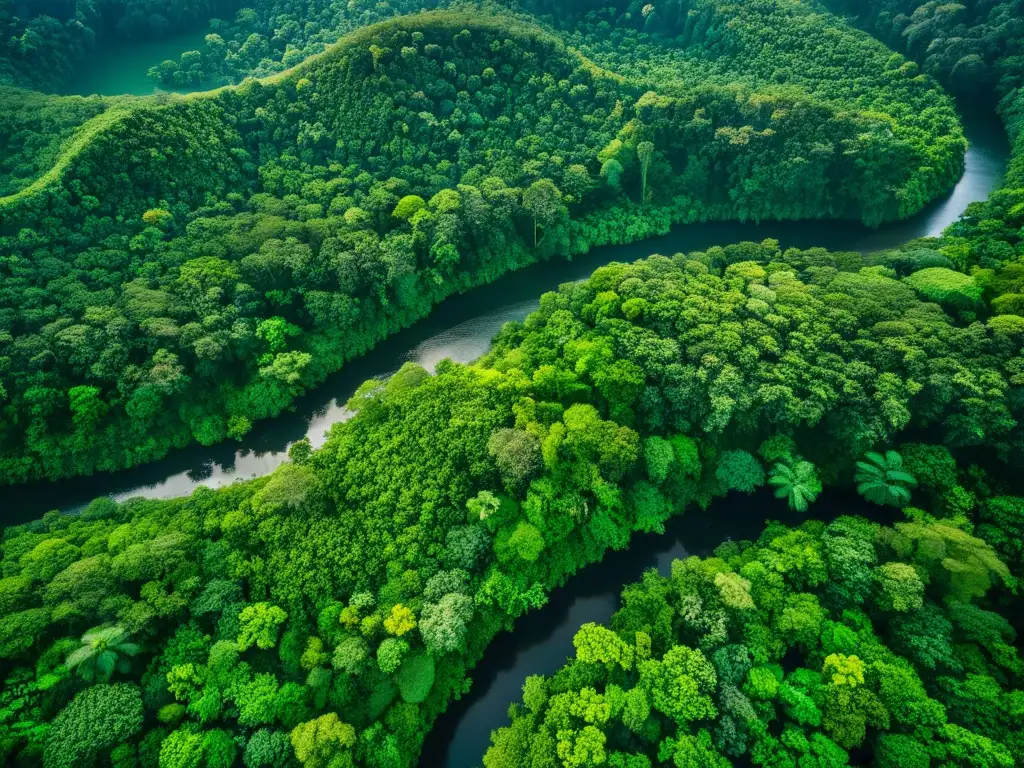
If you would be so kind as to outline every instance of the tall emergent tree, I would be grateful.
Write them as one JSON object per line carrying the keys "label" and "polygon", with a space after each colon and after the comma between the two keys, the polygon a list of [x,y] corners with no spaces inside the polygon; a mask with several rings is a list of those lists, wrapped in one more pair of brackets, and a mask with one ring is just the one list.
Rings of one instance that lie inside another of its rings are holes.
{"label": "tall emergent tree", "polygon": [[542,179],[532,183],[523,194],[523,207],[531,214],[533,221],[533,236],[534,248],[539,244],[537,232],[539,226],[546,229],[555,222],[564,209],[561,193],[550,179]]}

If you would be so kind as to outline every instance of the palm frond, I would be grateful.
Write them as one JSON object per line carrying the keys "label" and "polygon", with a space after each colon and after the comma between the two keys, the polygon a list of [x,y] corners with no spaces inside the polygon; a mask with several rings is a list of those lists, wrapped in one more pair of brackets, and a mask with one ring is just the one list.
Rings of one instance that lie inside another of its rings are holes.
{"label": "palm frond", "polygon": [[105,627],[95,627],[88,630],[81,636],[81,641],[84,643],[92,643],[96,640],[102,637],[103,632],[105,631]]}
{"label": "palm frond", "polygon": [[913,475],[901,470],[890,470],[887,474],[889,480],[899,481],[907,484],[916,487],[917,483],[916,479]]}
{"label": "palm frond", "polygon": [[90,658],[93,654],[93,649],[87,645],[83,645],[69,654],[65,661],[65,666],[71,669],[73,669],[83,662]]}
{"label": "palm frond", "polygon": [[117,657],[115,653],[109,650],[105,650],[96,656],[96,669],[99,674],[100,679],[105,680],[109,679],[115,668]]}
{"label": "palm frond", "polygon": [[885,454],[885,462],[887,466],[895,470],[901,470],[903,463],[902,456],[894,450],[887,450]]}
{"label": "palm frond", "polygon": [[122,642],[117,647],[117,652],[128,656],[134,656],[141,652],[141,646],[135,643],[127,642]]}
{"label": "palm frond", "polygon": [[864,475],[881,477],[884,476],[884,470],[876,465],[860,461],[855,463],[859,471],[858,474]]}

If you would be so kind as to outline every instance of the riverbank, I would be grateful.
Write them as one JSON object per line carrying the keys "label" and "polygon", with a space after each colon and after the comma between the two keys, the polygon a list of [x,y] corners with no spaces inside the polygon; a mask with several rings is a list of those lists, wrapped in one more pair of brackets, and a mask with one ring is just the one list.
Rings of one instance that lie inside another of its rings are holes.
{"label": "riverbank", "polygon": [[842,515],[858,515],[886,525],[900,519],[897,509],[870,505],[851,489],[826,489],[804,516],[790,510],[786,503],[765,490],[752,495],[736,493],[714,501],[708,510],[693,508],[670,520],[664,534],[635,534],[627,550],[609,552],[601,562],[589,566],[550,594],[548,604],[523,616],[512,631],[498,634],[471,672],[473,683],[470,693],[453,702],[428,733],[419,764],[439,768],[466,768],[480,764],[491,739],[491,732],[508,724],[508,703],[521,700],[523,682],[529,675],[551,675],[575,654],[572,641],[580,626],[588,622],[607,624],[620,605],[622,587],[637,581],[651,568],[668,577],[673,561],[691,556],[709,556],[716,547],[728,540],[757,539],[768,519],[794,526],[806,518],[829,522]]}
{"label": "riverbank", "polygon": [[371,352],[352,361],[296,403],[294,410],[270,421],[258,423],[240,443],[223,443],[210,447],[194,446],[175,452],[162,460],[121,472],[56,482],[41,482],[5,489],[9,504],[2,523],[15,524],[35,519],[53,508],[73,513],[98,496],[168,498],[187,495],[199,486],[222,487],[239,480],[266,475],[287,459],[288,446],[306,437],[317,448],[331,425],[351,417],[344,405],[358,386],[369,378],[385,378],[411,359],[431,371],[440,359],[470,362],[486,352],[495,333],[509,320],[520,320],[536,308],[542,293],[556,289],[562,283],[584,279],[596,268],[615,261],[630,262],[654,253],[671,254],[739,242],[776,238],[785,247],[824,247],[832,250],[871,252],[898,246],[915,238],[939,235],[971,202],[983,200],[1000,185],[1010,146],[995,114],[966,114],[963,124],[970,142],[964,175],[949,196],[909,220],[873,229],[849,222],[813,222],[715,223],[679,226],[664,236],[627,245],[600,247],[573,261],[542,262],[509,274],[492,283],[442,301],[426,319],[378,344]]}

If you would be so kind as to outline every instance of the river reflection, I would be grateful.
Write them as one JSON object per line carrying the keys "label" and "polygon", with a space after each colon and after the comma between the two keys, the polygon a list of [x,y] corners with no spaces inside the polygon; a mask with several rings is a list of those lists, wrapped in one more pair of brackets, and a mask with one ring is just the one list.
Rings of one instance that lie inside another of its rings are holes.
{"label": "river reflection", "polygon": [[[635,535],[627,551],[611,552],[600,563],[589,566],[551,594],[549,604],[520,618],[512,632],[503,632],[493,640],[471,674],[473,684],[469,694],[450,705],[428,734],[419,765],[434,768],[467,768],[479,764],[490,742],[490,731],[508,724],[508,704],[521,701],[522,687],[527,675],[555,673],[574,652],[572,638],[585,622],[607,623],[619,606],[621,590],[652,568],[667,576],[673,560],[691,555],[707,556],[723,541],[755,538],[763,531],[765,520],[778,520],[796,526],[804,517],[792,513],[785,503],[765,491],[752,496],[736,494],[715,501],[707,511],[695,508],[667,523],[665,534]],[[897,518],[897,511],[868,504],[854,493],[831,489],[823,493],[811,508],[810,517],[827,521],[844,514],[856,514],[889,524]]]}
{"label": "river reflection", "polygon": [[76,512],[96,496],[107,495],[119,500],[138,495],[159,499],[185,495],[200,485],[216,488],[238,480],[264,475],[286,460],[288,446],[306,436],[315,447],[323,444],[329,426],[352,416],[343,405],[363,380],[387,377],[410,359],[431,370],[444,357],[464,363],[473,361],[487,350],[494,335],[508,320],[520,320],[537,307],[540,295],[564,282],[585,279],[595,268],[614,261],[632,261],[656,253],[668,255],[748,240],[777,238],[783,247],[822,247],[870,252],[896,246],[914,238],[937,235],[971,202],[985,199],[999,184],[1010,151],[1004,132],[994,115],[967,116],[963,121],[971,146],[967,154],[965,173],[951,194],[914,218],[874,230],[852,222],[712,223],[677,227],[668,235],[628,245],[598,248],[572,262],[558,261],[533,265],[463,295],[451,297],[437,307],[427,319],[379,344],[373,351],[351,363],[296,403],[295,410],[270,421],[260,423],[241,441],[211,447],[193,446],[173,453],[165,459],[122,472],[56,482],[28,484],[4,490],[2,523],[11,524],[32,520],[53,509]]}

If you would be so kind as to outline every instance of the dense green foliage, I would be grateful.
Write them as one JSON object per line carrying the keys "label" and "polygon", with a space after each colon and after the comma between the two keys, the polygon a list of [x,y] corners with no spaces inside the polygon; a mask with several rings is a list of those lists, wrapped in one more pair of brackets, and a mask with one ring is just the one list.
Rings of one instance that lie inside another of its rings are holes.
{"label": "dense green foliage", "polygon": [[[946,188],[961,169],[963,139],[950,101],[936,93],[932,82],[913,64],[893,55],[883,46],[812,7],[797,2],[728,4],[712,0],[694,0],[660,7],[648,6],[639,14],[637,4],[557,3],[557,13],[545,19],[566,34],[569,41],[612,71],[633,76],[673,93],[709,83],[730,86],[741,84],[757,91],[760,98],[781,94],[811,96],[818,107],[852,109],[862,112],[862,127],[871,139],[843,150],[892,177],[871,179],[871,187],[879,196],[877,212],[864,217],[871,222],[895,215],[885,209],[895,205],[899,216],[910,215]],[[329,35],[403,9],[385,4],[372,8],[318,6],[324,17],[301,5],[270,3],[239,12],[233,24],[218,25],[202,52],[191,52],[179,62],[166,62],[154,72],[164,84],[180,86],[222,77],[234,82],[247,73],[269,74],[321,50]],[[775,172],[789,176],[785,184],[797,193],[792,202],[802,206],[819,194],[813,187],[827,171],[820,163],[827,148],[823,145],[793,157]],[[509,5],[543,14],[553,11],[553,4],[539,1]],[[901,187],[897,202],[886,198],[892,186]],[[786,215],[781,201],[775,200],[774,216]],[[912,185],[902,182],[908,169],[915,175]],[[836,176],[829,182],[842,185],[846,177]],[[829,208],[821,198],[818,210]],[[739,139],[758,141],[754,134]]]}
{"label": "dense green foliage", "polygon": [[0,112],[0,198],[16,193],[49,171],[68,148],[68,144],[84,124],[116,105],[118,100],[95,97],[55,97],[0,86],[0,103],[4,104]]}
{"label": "dense green foliage", "polygon": [[[851,19],[896,49],[919,61],[924,69],[954,91],[981,102],[998,100],[1000,111],[1015,149],[1007,179],[1007,189],[989,200],[996,206],[979,205],[971,219],[978,221],[1006,220],[1008,211],[1021,202],[1021,192],[1014,192],[1024,186],[1024,97],[1020,92],[1024,84],[1024,5],[1018,0],[999,2],[979,2],[975,0],[953,3],[916,0],[823,0],[824,4],[839,13],[848,14]],[[1005,236],[992,239],[1005,242]],[[997,234],[987,230],[985,236]]]}
{"label": "dense green foliage", "polygon": [[[5,532],[0,563],[0,653],[11,669],[5,684],[0,734],[7,758],[56,765],[64,758],[48,757],[58,727],[80,728],[79,698],[110,685],[142,700],[144,727],[128,724],[116,764],[177,765],[189,754],[221,766],[242,755],[249,765],[263,765],[293,754],[305,765],[326,765],[331,759],[383,766],[410,764],[431,721],[464,686],[466,672],[495,634],[580,567],[627,543],[633,530],[658,531],[671,514],[732,491],[751,492],[787,467],[812,498],[821,482],[853,482],[863,450],[891,444],[909,430],[938,436],[951,446],[991,445],[1019,455],[1015,392],[1003,362],[1020,352],[1021,338],[978,323],[962,327],[881,267],[862,267],[858,255],[779,249],[768,241],[599,269],[590,280],[544,296],[538,313],[504,330],[487,356],[472,367],[443,362],[434,376],[411,364],[387,382],[368,381],[348,403],[358,416],[335,427],[324,449],[294,451],[295,460],[267,478],[170,501],[94,502],[79,518],[55,514]],[[1024,503],[978,466],[960,472],[946,447],[913,444],[881,458],[916,480],[922,504],[958,525],[978,528],[1017,569],[1020,531],[1007,526]],[[76,755],[95,755],[107,731],[96,731],[95,742],[69,742]]]}
{"label": "dense green foliage", "polygon": [[[946,97],[936,98],[932,80],[921,73],[919,68],[809,4],[798,2],[749,2],[730,4],[707,0],[690,0],[653,6],[639,15],[633,3],[578,3],[581,16],[566,21],[563,10],[550,20],[569,31],[569,40],[605,67],[656,82],[669,92],[708,83],[727,85],[742,84],[765,94],[806,93],[817,103],[835,109],[856,110],[865,118],[870,140],[853,149],[862,162],[874,164],[878,158],[888,157],[881,165],[899,174],[892,164],[905,162],[918,171],[913,184],[904,186],[898,196],[899,216],[915,212],[960,174],[963,142],[952,103]],[[820,148],[811,153],[796,156],[776,169],[776,173],[790,175],[801,198],[814,192],[797,186],[816,177]],[[892,186],[894,180],[877,177],[870,182],[879,193]],[[537,3],[543,11],[552,4]]]}
{"label": "dense green foliage", "polygon": [[642,582],[626,587],[610,629],[590,622],[573,638],[577,656],[551,677],[530,676],[523,687],[523,703],[511,707],[511,725],[494,732],[484,768],[539,766],[641,768],[659,765],[726,767],[737,761],[776,768],[849,765],[853,749],[867,748],[878,766],[978,766],[1011,768],[1024,752],[1024,666],[1013,644],[1017,635],[1006,619],[978,603],[990,588],[1007,580],[1006,568],[982,541],[947,523],[906,522],[887,529],[857,517],[843,517],[828,525],[814,521],[795,529],[771,524],[756,542],[723,543],[711,558],[676,560],[667,579],[651,571]]}
{"label": "dense green foliage", "polygon": [[1024,64],[1020,57],[1024,50],[1024,7],[1019,0],[985,1],[971,0],[955,3],[942,3],[925,0],[823,0],[825,5],[840,14],[848,15],[893,48],[920,61],[925,70],[953,91],[977,97],[987,90],[1002,95],[1019,87]]}
{"label": "dense green foliage", "polygon": [[230,10],[238,4],[233,0],[38,0],[26,4],[16,0],[0,0],[0,83],[46,89],[58,89],[100,48],[113,45],[121,38],[155,38],[167,33],[192,27],[216,13]]}
{"label": "dense green foliage", "polygon": [[[442,298],[528,263],[666,231],[671,223],[703,220],[834,217],[878,222],[910,214],[952,181],[962,159],[963,139],[947,100],[921,77],[907,82],[862,34],[848,31],[818,57],[836,56],[849,39],[868,46],[862,86],[842,99],[823,88],[761,91],[756,77],[741,86],[676,82],[661,96],[638,77],[611,74],[528,22],[463,12],[441,12],[392,20],[354,33],[322,55],[275,79],[184,98],[130,101],[106,111],[66,138],[74,106],[101,101],[61,101],[38,141],[17,139],[26,150],[5,184],[24,188],[26,173],[63,147],[54,169],[0,204],[0,483],[127,468],[195,440],[205,445],[246,434],[253,421],[277,415],[301,393],[393,331],[422,317]],[[755,50],[761,39],[740,41]]]}
{"label": "dense green foliage", "polygon": [[[577,638],[577,658],[549,681],[531,678],[486,761],[496,765],[724,766],[732,760],[802,768],[844,764],[870,752],[882,766],[1012,766],[1022,753],[1021,665],[1010,625],[1024,574],[1024,501],[1013,473],[1022,453],[1024,155],[1017,153],[1005,187],[941,237],[873,255],[780,249],[773,240],[607,267],[542,299],[538,313],[506,327],[476,365],[440,364],[434,376],[410,363],[388,381],[367,381],[321,451],[299,442],[289,463],[267,477],[170,501],[97,499],[79,517],[56,514],[5,530],[0,545],[0,760],[20,766],[401,766],[415,764],[424,735],[494,636],[578,570],[686,509],[697,515],[717,497],[768,487],[798,513],[815,504],[824,485],[856,488],[867,502],[904,510],[907,521],[888,529],[854,518],[768,532],[630,587],[611,631],[588,625]],[[401,18],[355,32],[320,56],[274,78],[184,99],[31,101],[0,118],[7,151],[0,174],[0,475],[4,482],[126,467],[188,443],[238,436],[391,331],[424,315],[438,299],[528,263],[662,232],[674,221],[834,216],[879,223],[915,211],[956,176],[964,144],[948,100],[908,62],[808,6],[697,1],[645,6],[560,5],[550,33],[523,19],[460,11]],[[216,77],[234,78],[256,66],[272,71],[329,39],[327,22],[355,25],[393,11],[323,3],[266,5],[235,18],[254,56],[211,66]],[[1024,122],[1012,5],[960,10],[963,40],[993,42],[980,53],[1017,148]],[[926,24],[906,51],[947,84],[961,76],[924,53],[953,45]],[[272,46],[258,38],[279,22],[283,33]],[[309,11],[309,27],[278,15]],[[18,28],[4,4],[0,28]]]}
{"label": "dense green foliage", "polygon": [[[742,84],[764,94],[811,95],[817,104],[862,112],[862,130],[870,131],[870,140],[844,150],[892,177],[871,179],[871,187],[879,196],[879,212],[865,219],[890,218],[888,193],[891,186],[901,187],[897,203],[898,215],[910,215],[948,186],[961,168],[963,142],[950,101],[937,95],[929,78],[882,46],[814,8],[798,2],[729,4],[711,0],[693,0],[642,8],[635,3],[557,2],[557,11],[546,20],[567,34],[569,40],[608,69],[677,91],[713,82],[727,87]],[[247,74],[270,74],[318,52],[340,32],[407,9],[402,5],[379,4],[372,8],[339,3],[300,3],[265,2],[238,12],[233,22],[219,22],[203,48],[155,68],[152,74],[166,85],[179,86],[219,80],[235,82]],[[794,156],[775,172],[785,174],[794,204],[805,205],[819,193],[813,188],[827,170],[820,164],[827,147],[823,145]],[[553,11],[556,4],[539,0],[507,5],[544,14]],[[775,200],[774,216],[785,215],[782,201]],[[913,185],[902,182],[907,169],[915,174]],[[832,184],[843,184],[846,176],[831,177]],[[821,198],[818,211],[829,208]],[[755,134],[740,139],[757,142]]]}
{"label": "dense green foliage", "polygon": [[[957,765],[1008,766],[1020,763],[1022,665],[1012,645],[1017,636],[1004,618],[979,604],[991,584],[1020,581],[1022,507],[987,484],[968,480],[944,447],[911,445],[900,453],[870,454],[857,464],[858,490],[873,502],[906,505],[919,480],[928,506],[948,521],[908,508],[909,523],[886,530],[849,517],[829,526],[810,522],[797,531],[771,526],[756,544],[722,545],[713,559],[676,562],[669,580],[652,575],[626,591],[611,631],[588,624],[576,638],[577,658],[550,679],[528,678],[523,703],[510,709],[512,725],[496,732],[485,766],[606,764],[634,768],[656,764],[724,766],[737,759],[767,766],[846,765],[854,749],[868,749],[879,766]],[[1024,39],[1021,4],[849,3],[866,25],[922,61],[924,67],[952,88],[983,96],[986,88],[1002,99],[1001,109],[1017,148],[1004,189],[977,205],[940,240],[874,256],[874,262],[903,275],[916,293],[968,321],[987,310],[993,314],[986,325],[1002,335],[1024,332],[1024,273],[1019,267],[1024,201],[1021,46]],[[773,486],[797,508],[816,487],[802,484],[795,469],[787,464],[773,474]],[[1009,572],[971,532],[982,536],[1011,567]],[[1006,371],[1015,370],[1017,358],[1006,358]]]}
{"label": "dense green foliage", "polygon": [[395,0],[391,2],[350,2],[346,0],[262,0],[245,4],[229,17],[212,19],[209,32],[199,50],[186,51],[176,60],[167,60],[151,68],[149,74],[160,86],[177,88],[202,84],[218,85],[239,82],[249,76],[261,77],[280,72],[324,51],[336,42],[339,37],[353,30],[397,15],[457,3],[440,3],[433,0]]}

